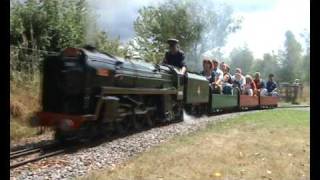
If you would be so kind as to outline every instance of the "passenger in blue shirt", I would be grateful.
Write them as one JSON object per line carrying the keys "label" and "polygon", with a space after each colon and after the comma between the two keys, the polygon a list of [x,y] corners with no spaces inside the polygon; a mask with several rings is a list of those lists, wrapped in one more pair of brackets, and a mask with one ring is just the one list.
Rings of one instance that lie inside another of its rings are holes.
{"label": "passenger in blue shirt", "polygon": [[221,94],[222,90],[223,73],[218,67],[219,64],[217,60],[216,59],[212,59],[213,68],[212,72],[213,71],[215,79],[214,82],[212,82],[213,93],[216,94]]}
{"label": "passenger in blue shirt", "polygon": [[270,96],[278,96],[278,93],[276,92],[277,90],[277,86],[276,81],[275,83],[273,79],[274,75],[272,74],[270,74],[269,77],[269,79],[266,85],[266,88],[268,92],[269,97]]}

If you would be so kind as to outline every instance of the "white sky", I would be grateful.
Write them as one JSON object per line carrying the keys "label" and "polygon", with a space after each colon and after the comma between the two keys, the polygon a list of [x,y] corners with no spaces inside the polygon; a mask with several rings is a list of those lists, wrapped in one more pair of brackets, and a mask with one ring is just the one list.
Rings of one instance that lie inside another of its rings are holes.
{"label": "white sky", "polygon": [[[228,55],[231,50],[235,47],[242,46],[247,43],[248,48],[253,52],[255,58],[262,58],[263,53],[271,53],[274,49],[276,53],[277,50],[283,48],[285,37],[285,32],[290,29],[295,35],[296,39],[304,46],[305,42],[300,36],[300,32],[301,33],[305,31],[310,32],[310,2],[307,0],[276,0],[273,6],[265,9],[261,8],[261,9],[255,11],[245,10],[239,10],[235,7],[235,15],[243,16],[242,29],[237,32],[238,33],[233,34],[228,37],[228,42],[226,46],[223,50],[224,54]],[[238,2],[260,2],[258,1],[253,1],[239,0]]]}

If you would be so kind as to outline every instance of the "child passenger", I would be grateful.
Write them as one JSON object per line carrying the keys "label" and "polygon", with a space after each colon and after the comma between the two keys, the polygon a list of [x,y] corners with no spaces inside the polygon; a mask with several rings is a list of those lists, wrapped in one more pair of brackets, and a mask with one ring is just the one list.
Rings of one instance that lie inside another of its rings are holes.
{"label": "child passenger", "polygon": [[254,82],[251,76],[249,75],[247,75],[245,76],[246,80],[246,84],[244,86],[244,90],[243,94],[251,96],[255,95],[254,94],[255,91],[256,93],[256,87]]}
{"label": "child passenger", "polygon": [[246,84],[243,84],[242,78],[241,74],[237,73],[235,73],[235,75],[233,77],[233,87],[235,87],[239,88],[240,91],[244,91],[244,85]]}
{"label": "child passenger", "polygon": [[223,80],[222,83],[222,90],[223,94],[232,94],[232,88],[233,84],[232,83],[230,74],[224,74]]}

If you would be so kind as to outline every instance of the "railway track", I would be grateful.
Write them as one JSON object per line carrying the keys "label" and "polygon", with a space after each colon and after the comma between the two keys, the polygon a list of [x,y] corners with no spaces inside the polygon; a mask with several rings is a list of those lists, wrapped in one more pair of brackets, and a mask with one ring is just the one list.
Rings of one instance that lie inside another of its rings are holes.
{"label": "railway track", "polygon": [[61,154],[65,152],[65,149],[60,145],[56,143],[51,143],[53,144],[48,144],[46,145],[28,148],[12,151],[10,153],[10,169],[12,169],[32,162],[38,161],[45,158]]}
{"label": "railway track", "polygon": [[[52,142],[52,143],[40,146],[31,147],[22,149],[12,150],[10,153],[10,169],[13,169],[26,164],[38,161],[42,159],[58,155],[67,152],[68,146],[70,149],[70,145],[66,146],[66,145],[59,144],[55,142]],[[287,106],[279,106],[276,108],[302,108],[311,107],[308,105],[291,105]],[[220,115],[220,113],[215,114]],[[80,146],[78,145],[80,144],[76,145],[74,146]],[[221,113],[221,114],[225,114],[226,113]]]}

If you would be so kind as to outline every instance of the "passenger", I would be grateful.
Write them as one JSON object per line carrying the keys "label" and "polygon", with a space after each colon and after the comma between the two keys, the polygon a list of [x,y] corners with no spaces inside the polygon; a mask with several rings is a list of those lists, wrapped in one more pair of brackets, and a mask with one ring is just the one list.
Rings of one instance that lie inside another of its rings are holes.
{"label": "passenger", "polygon": [[241,84],[241,74],[237,73],[235,73],[233,80],[233,87],[237,87],[240,91],[243,91],[244,89],[244,85]]}
{"label": "passenger", "polygon": [[242,91],[244,90],[244,87],[246,83],[246,79],[242,74],[242,72],[240,68],[236,68],[235,71],[236,72],[234,76],[232,76],[232,79],[233,81],[236,80],[236,84],[239,84],[241,92]]}
{"label": "passenger", "polygon": [[222,62],[221,62],[219,67],[220,69],[220,70],[224,71],[224,66],[225,68],[224,64],[226,63]]}
{"label": "passenger", "polygon": [[273,79],[274,75],[272,74],[270,74],[269,77],[269,79],[266,86],[267,91],[269,96],[278,96],[277,89],[277,85],[275,81]]}
{"label": "passenger", "polygon": [[[230,68],[228,64],[223,64],[223,70],[222,68],[223,74],[229,74],[231,78],[230,69]],[[232,81],[232,80],[231,79],[231,81]]]}
{"label": "passenger", "polygon": [[257,90],[255,93],[257,95],[263,96],[267,96],[267,89],[265,87],[265,83],[263,79],[261,79],[261,77],[260,72],[256,72],[255,75],[254,83],[255,83]]}
{"label": "passenger", "polygon": [[221,92],[222,87],[221,87],[223,79],[223,72],[218,68],[218,64],[219,64],[217,60],[214,59],[212,60],[213,64],[213,71],[215,79],[213,83],[212,81],[213,94],[214,93],[220,94]]}
{"label": "passenger", "polygon": [[256,91],[256,87],[254,81],[253,81],[251,76],[250,75],[246,75],[246,83],[244,87],[244,91],[243,94],[251,96],[253,96],[255,91]]}
{"label": "passenger", "polygon": [[183,51],[179,49],[178,44],[178,40],[174,39],[168,39],[168,41],[167,41],[169,45],[169,51],[165,53],[165,56],[162,63],[165,64],[171,65],[181,69],[180,72],[183,74],[185,74],[187,69],[186,66],[185,61],[184,63],[185,56]]}
{"label": "passenger", "polygon": [[206,77],[210,84],[213,82],[214,82],[215,78],[214,79],[215,75],[213,71],[212,72],[213,68],[213,65],[211,61],[209,60],[211,59],[205,58],[204,57],[203,64],[203,72],[202,70],[201,74]]}
{"label": "passenger", "polygon": [[225,74],[224,75],[222,83],[222,90],[223,94],[226,94],[230,95],[234,94],[232,92],[232,88],[233,84],[232,83],[230,74],[227,73]]}
{"label": "passenger", "polygon": [[299,79],[295,79],[294,83],[292,84],[295,85],[300,85],[300,80]]}

